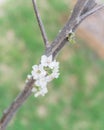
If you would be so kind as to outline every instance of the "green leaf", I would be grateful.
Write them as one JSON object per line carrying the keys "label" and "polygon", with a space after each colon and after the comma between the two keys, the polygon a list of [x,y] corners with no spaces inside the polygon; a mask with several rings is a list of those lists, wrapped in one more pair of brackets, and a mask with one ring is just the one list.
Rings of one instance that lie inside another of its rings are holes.
{"label": "green leaf", "polygon": [[70,36],[68,38],[69,43],[71,44],[75,44],[76,43],[75,38],[75,33],[73,31]]}

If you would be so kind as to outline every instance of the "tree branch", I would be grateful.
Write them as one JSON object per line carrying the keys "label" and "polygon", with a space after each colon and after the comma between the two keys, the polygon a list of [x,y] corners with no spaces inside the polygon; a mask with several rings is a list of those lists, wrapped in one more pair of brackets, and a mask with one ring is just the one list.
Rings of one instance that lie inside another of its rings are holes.
{"label": "tree branch", "polygon": [[[104,5],[98,5],[96,8],[92,9],[81,16],[80,15],[79,22],[75,25],[74,26],[72,30],[72,32],[75,32],[76,31],[78,26],[80,25],[83,20],[84,20],[89,16],[95,13],[99,10],[101,10],[104,6]],[[64,46],[68,41],[69,43],[68,38],[69,36],[69,39],[71,35],[70,32],[68,37],[65,37],[65,38],[61,43],[53,52],[53,57],[55,57]]]}
{"label": "tree branch", "polygon": [[87,4],[86,5],[81,13],[81,15],[85,14],[85,13],[95,7],[97,4],[95,1],[96,0],[88,0]]}
{"label": "tree branch", "polygon": [[73,32],[75,32],[77,28],[81,23],[82,21],[83,23],[83,19],[84,20],[89,16],[104,8],[104,4],[100,5],[99,5],[89,11],[84,14],[80,16],[79,21],[73,29]]}
{"label": "tree branch", "polygon": [[59,43],[60,45],[63,41],[68,35],[71,30],[72,30],[73,26],[74,26],[78,23],[79,17],[81,13],[81,12],[84,8],[86,5],[88,1],[89,0],[78,0],[74,8],[71,16],[65,25],[56,37],[54,41],[52,43],[50,49],[51,47],[52,53],[59,45],[60,47]]}
{"label": "tree branch", "polygon": [[72,14],[70,18],[70,21],[72,21],[79,17],[81,14],[81,13],[85,7],[89,0],[78,0],[73,10]]}
{"label": "tree branch", "polygon": [[5,110],[2,117],[0,121],[0,130],[5,130],[6,127],[17,111],[23,104],[30,95],[31,93],[32,87],[33,89],[34,80],[31,78],[28,82],[28,84],[27,82],[23,90],[22,91],[13,102],[9,107],[9,108]]}
{"label": "tree branch", "polygon": [[58,47],[54,50],[53,54],[53,58],[55,58],[55,57],[65,45],[68,41],[68,37],[66,37]]}
{"label": "tree branch", "polygon": [[[92,6],[90,5],[89,9],[91,10],[89,10],[82,15],[78,17],[78,19],[75,18],[75,21],[73,18],[73,22],[70,22],[70,18],[62,30],[61,33],[60,32],[54,41],[55,41],[55,44],[54,43],[53,41],[54,46],[56,44],[58,46],[54,47],[54,48],[52,52],[54,55],[54,56],[57,55],[57,54],[61,49],[65,44],[64,42],[65,40],[67,43],[67,40],[68,42],[67,37],[71,37],[68,35],[70,35],[70,31],[75,32],[77,28],[82,21],[89,16],[93,14],[104,7],[104,5],[99,5],[97,7],[95,3],[91,5],[94,5]],[[86,3],[88,4],[84,7],[88,9],[88,7],[89,3]],[[64,44],[64,45],[62,45],[60,44]]]}
{"label": "tree branch", "polygon": [[49,47],[49,43],[46,33],[45,29],[40,16],[36,3],[36,0],[32,0],[33,5],[35,14],[37,19],[38,24],[43,38],[44,43],[46,48]]}
{"label": "tree branch", "polygon": [[104,4],[100,4],[102,5],[99,5],[89,11],[84,14],[80,16],[80,23],[82,21],[89,16],[95,13],[99,10],[103,9],[104,8]]}
{"label": "tree branch", "polygon": [[[79,7],[79,5],[74,6],[77,7],[76,11],[78,11],[78,13],[74,12],[71,14],[75,16],[75,18],[72,16],[73,17],[71,21],[70,18],[67,23],[65,25],[62,30],[58,35],[54,41],[52,42],[51,47],[47,47],[48,45],[48,43],[47,38],[45,33],[43,24],[41,25],[42,22],[39,21],[41,21],[39,17],[38,16],[39,13],[38,12],[36,6],[36,1],[34,0],[32,0],[34,4],[34,9],[36,12],[38,23],[40,27],[41,33],[42,31],[42,36],[43,36],[46,48],[46,53],[44,54],[48,55],[52,54],[54,58],[64,46],[68,40],[68,35],[70,38],[71,32],[70,34],[71,30],[74,32],[82,21],[87,17],[92,14],[96,12],[98,10],[102,9],[104,6],[104,5],[99,5],[98,7],[94,8],[94,6],[89,8],[88,3],[90,0],[89,1],[87,0],[87,4],[86,4],[82,2],[84,6],[84,8],[79,8],[82,10],[77,10]],[[25,86],[23,90],[17,97],[9,107],[6,111],[4,111],[2,118],[1,116],[0,125],[0,130],[5,130],[8,124],[13,117],[17,111],[23,104],[31,94],[31,91],[33,87],[34,82],[35,81],[31,78]],[[78,0],[79,2],[76,4],[80,4],[80,2],[83,0]],[[87,9],[87,11],[84,10]],[[95,0],[91,0],[93,1]]]}

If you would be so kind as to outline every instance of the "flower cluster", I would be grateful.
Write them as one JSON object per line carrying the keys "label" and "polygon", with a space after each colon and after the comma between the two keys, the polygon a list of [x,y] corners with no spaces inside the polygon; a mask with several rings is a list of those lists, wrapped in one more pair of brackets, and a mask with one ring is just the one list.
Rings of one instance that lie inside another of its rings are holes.
{"label": "flower cluster", "polygon": [[39,65],[35,65],[31,68],[33,69],[30,76],[28,76],[28,80],[32,75],[32,77],[35,81],[35,86],[37,86],[33,88],[32,91],[33,92],[35,97],[38,97],[40,95],[44,96],[48,91],[47,87],[47,83],[51,81],[55,78],[58,78],[59,76],[59,62],[56,62],[56,60],[52,60],[52,56],[51,54],[48,58],[46,55],[44,55],[41,57],[41,61]]}

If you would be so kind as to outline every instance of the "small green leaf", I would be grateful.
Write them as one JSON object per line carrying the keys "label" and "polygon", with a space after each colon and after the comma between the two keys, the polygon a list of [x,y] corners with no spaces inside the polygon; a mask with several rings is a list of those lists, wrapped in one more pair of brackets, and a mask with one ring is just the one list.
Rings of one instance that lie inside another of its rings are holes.
{"label": "small green leaf", "polygon": [[69,43],[71,44],[75,44],[76,43],[75,38],[75,33],[72,32],[70,36],[68,38]]}

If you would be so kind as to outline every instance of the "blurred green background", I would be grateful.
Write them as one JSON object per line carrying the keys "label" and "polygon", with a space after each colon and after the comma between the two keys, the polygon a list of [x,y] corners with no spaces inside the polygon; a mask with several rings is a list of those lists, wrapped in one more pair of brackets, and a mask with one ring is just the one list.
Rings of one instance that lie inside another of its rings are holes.
{"label": "blurred green background", "polygon": [[[19,110],[16,115],[8,126],[7,130],[57,130],[104,130],[104,61],[99,58],[81,39],[77,38],[76,40],[76,44],[70,45],[66,45],[59,55],[58,54],[57,60],[60,61],[60,77],[49,84],[49,93],[44,97],[35,98],[32,94],[25,103]],[[0,5],[0,118],[4,109],[8,107],[8,106],[23,88],[25,79],[27,75],[31,70],[31,66],[38,63],[40,59],[40,57],[44,52],[44,48],[43,43],[34,13],[32,4],[31,0],[20,0],[16,1],[12,0],[8,0],[4,5]],[[65,23],[69,16],[69,12],[71,11],[70,0],[38,0],[37,3],[49,38],[51,42],[55,37],[60,29]]]}

